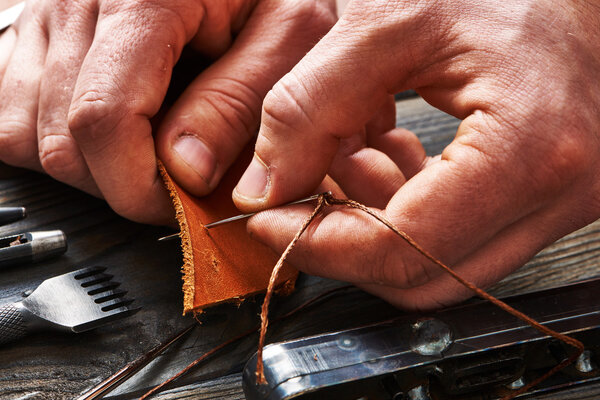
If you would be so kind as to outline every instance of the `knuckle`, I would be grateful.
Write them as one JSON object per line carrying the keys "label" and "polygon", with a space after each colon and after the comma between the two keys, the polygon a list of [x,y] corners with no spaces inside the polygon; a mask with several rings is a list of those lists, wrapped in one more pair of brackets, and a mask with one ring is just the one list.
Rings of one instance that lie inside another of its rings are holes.
{"label": "knuckle", "polygon": [[570,189],[573,184],[585,178],[593,168],[594,159],[592,154],[589,150],[589,145],[583,135],[578,134],[576,129],[561,126],[557,128],[547,130],[536,138],[537,150],[533,157],[525,158],[521,161],[524,165],[529,174],[529,181],[533,184],[532,188],[541,195],[549,195],[563,192]]}
{"label": "knuckle", "polygon": [[263,104],[263,123],[268,126],[275,128],[283,126],[287,128],[295,128],[300,129],[313,126],[312,122],[304,102],[298,94],[303,88],[298,79],[291,73],[282,78],[268,93],[265,98]]}
{"label": "knuckle", "polygon": [[223,80],[219,80],[218,84],[211,88],[203,89],[201,100],[207,102],[221,120],[231,128],[226,133],[238,135],[232,139],[236,142],[241,141],[245,142],[255,134],[260,118],[260,107],[262,100],[260,94],[241,82],[230,78]]}
{"label": "knuckle", "polygon": [[124,199],[117,202],[113,202],[109,201],[110,206],[116,213],[125,218],[133,221],[140,222],[147,222],[147,214],[140,209],[140,204]]}
{"label": "knuckle", "polygon": [[419,255],[413,254],[411,248],[399,242],[399,238],[394,232],[385,230],[374,233],[369,242],[377,243],[379,244],[363,254],[364,260],[358,264],[369,266],[365,271],[364,277],[371,283],[405,289],[415,288],[424,284],[432,279],[431,270],[431,265]]}
{"label": "knuckle", "polygon": [[373,268],[372,275],[373,282],[401,288],[414,288],[422,285],[431,280],[427,266],[424,262],[417,261],[412,257],[408,257],[398,258],[398,248],[395,246],[386,250],[385,261],[378,264],[376,268]]}
{"label": "knuckle", "polygon": [[0,160],[8,164],[15,166],[27,166],[30,161],[35,157],[37,146],[35,136],[35,131],[30,127],[17,122],[9,122],[3,121],[0,125]]}
{"label": "knuckle", "polygon": [[[527,193],[534,194],[539,198],[563,192],[575,182],[586,176],[593,168],[595,152],[589,150],[591,142],[587,134],[581,128],[567,122],[542,121],[538,123],[523,124],[512,122],[505,117],[499,119],[499,123],[490,125],[470,124],[467,129],[474,134],[458,137],[454,144],[444,150],[448,157],[460,164],[463,171],[467,171],[466,166],[470,165],[471,170],[477,165],[485,172],[493,170],[496,176],[513,175],[515,185],[519,184],[530,189]],[[485,141],[476,139],[476,135],[487,136]],[[511,137],[502,131],[511,132]],[[489,135],[490,131],[497,134],[493,136]],[[477,187],[477,182],[472,183]],[[477,164],[472,161],[477,160]]]}
{"label": "knuckle", "polygon": [[59,29],[65,29],[74,22],[77,23],[81,22],[86,16],[93,12],[94,6],[94,2],[89,0],[73,0],[69,1],[61,1],[43,2],[46,3],[50,3],[47,10],[43,10],[49,15],[48,22],[50,28]]}
{"label": "knuckle", "polygon": [[198,21],[201,21],[201,13],[202,7],[198,6],[184,6],[178,2],[172,2],[161,0],[130,0],[125,2],[121,2],[117,1],[109,2],[101,7],[102,14],[107,16],[114,15],[118,15],[121,20],[127,21],[130,26],[139,32],[142,31],[147,35],[152,35],[158,40],[167,38],[169,43],[181,43],[181,45],[191,38],[192,31],[197,29]]}
{"label": "knuckle", "polygon": [[40,28],[45,31],[47,27],[47,23],[48,6],[47,2],[40,0],[34,0],[30,1],[27,1],[25,7],[23,11],[13,26],[19,31],[23,27],[26,25],[31,24]]}
{"label": "knuckle", "polygon": [[47,174],[60,181],[66,182],[75,185],[87,177],[87,173],[82,174],[82,167],[78,151],[74,146],[71,139],[62,135],[58,135],[48,134],[43,137],[38,146],[38,151],[40,163],[42,167]]}
{"label": "knuckle", "polygon": [[117,195],[119,193],[114,193],[103,192],[104,197],[110,206],[116,213],[125,218],[140,223],[165,223],[162,213],[165,210],[159,209],[160,202],[157,202],[155,197],[143,188],[139,190],[131,190],[128,196]]}
{"label": "knuckle", "polygon": [[117,106],[115,101],[108,95],[95,91],[91,90],[85,92],[73,101],[68,112],[68,127],[71,133],[76,140],[93,140],[94,137],[113,130],[127,111],[125,105]]}
{"label": "knuckle", "polygon": [[571,181],[581,175],[584,171],[588,170],[592,161],[588,149],[578,135],[565,134],[561,134],[559,140],[553,140],[548,147],[549,149],[546,158],[546,166],[554,173],[557,178],[558,184],[562,186],[564,184]]}
{"label": "knuckle", "polygon": [[287,2],[287,6],[280,8],[288,14],[283,18],[288,21],[292,21],[304,30],[323,32],[324,29],[328,29],[335,24],[337,18],[334,4],[330,2],[318,0],[300,1],[291,0]]}

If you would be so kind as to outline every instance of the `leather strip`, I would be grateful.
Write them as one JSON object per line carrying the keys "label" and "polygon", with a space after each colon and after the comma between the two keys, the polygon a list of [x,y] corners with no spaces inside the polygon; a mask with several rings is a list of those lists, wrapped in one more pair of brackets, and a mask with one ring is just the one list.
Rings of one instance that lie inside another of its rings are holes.
{"label": "leather strip", "polygon": [[[225,302],[239,302],[252,295],[266,290],[273,265],[277,262],[278,256],[268,247],[252,239],[246,230],[245,221],[238,221],[212,228],[208,230],[203,225],[239,214],[231,198],[231,193],[252,157],[252,149],[248,148],[229,170],[212,194],[199,198],[191,195],[170,178],[163,165],[159,163],[159,169],[171,196],[179,225],[183,256],[183,274],[184,314],[191,311],[200,312],[206,307]],[[282,270],[276,283],[283,294],[292,293],[298,272],[287,264]]]}

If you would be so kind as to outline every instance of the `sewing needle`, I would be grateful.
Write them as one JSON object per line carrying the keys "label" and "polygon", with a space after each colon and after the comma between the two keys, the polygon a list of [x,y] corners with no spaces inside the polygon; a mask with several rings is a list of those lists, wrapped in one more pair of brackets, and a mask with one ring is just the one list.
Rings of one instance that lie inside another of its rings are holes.
{"label": "sewing needle", "polygon": [[[243,214],[231,217],[204,225],[204,227],[208,229],[224,224],[247,218],[248,218],[258,213],[259,212],[252,212],[254,213]],[[288,203],[281,205],[281,207],[286,206],[300,204],[312,201],[318,199],[322,195],[332,195],[330,191],[314,195],[298,200]],[[176,238],[181,234],[178,232],[173,234],[159,238],[158,241],[164,241]]]}

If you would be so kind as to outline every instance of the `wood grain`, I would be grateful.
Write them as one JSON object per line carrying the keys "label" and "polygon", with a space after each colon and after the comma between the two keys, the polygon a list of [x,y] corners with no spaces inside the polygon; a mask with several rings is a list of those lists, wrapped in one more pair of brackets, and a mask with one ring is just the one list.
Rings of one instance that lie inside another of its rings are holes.
{"label": "wood grain", "polygon": [[[167,229],[136,224],[118,217],[103,202],[35,173],[2,166],[0,170],[0,204],[26,206],[30,215],[26,220],[0,228],[0,235],[43,229],[63,229],[68,236],[69,250],[65,255],[51,262],[0,270],[0,303],[18,301],[25,290],[33,288],[46,278],[85,266],[106,265],[143,310],[131,318],[79,335],[49,333],[37,334],[12,345],[0,348],[0,399],[69,399],[90,388],[159,342],[190,323],[190,317],[181,317],[180,267],[181,261],[177,242],[157,243],[156,238],[171,232]],[[170,376],[213,346],[258,324],[259,297],[240,306],[223,305],[210,310],[201,317],[202,324],[180,343],[147,367],[108,397],[114,399],[131,399]],[[600,256],[600,223],[596,222],[548,247],[523,268],[494,287],[493,293],[505,295],[548,287],[596,275]],[[298,315],[270,327],[268,342],[357,326],[395,316],[401,313],[380,300],[354,288],[332,296]],[[203,364],[157,399],[242,399],[240,370],[255,348],[257,339],[255,335],[233,345]],[[439,153],[452,139],[460,121],[436,110],[416,97],[397,102],[398,125],[416,132],[430,155]],[[272,316],[281,315],[307,299],[342,283],[302,275],[298,283],[298,290],[289,298],[277,298],[272,308]],[[575,399],[598,398],[599,387],[576,388],[562,396]],[[552,400],[565,397],[547,397],[538,398]]]}

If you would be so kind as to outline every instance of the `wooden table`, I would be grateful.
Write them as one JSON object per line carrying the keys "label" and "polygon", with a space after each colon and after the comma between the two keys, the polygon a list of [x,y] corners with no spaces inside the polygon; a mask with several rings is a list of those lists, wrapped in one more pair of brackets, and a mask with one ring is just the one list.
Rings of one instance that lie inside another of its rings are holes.
{"label": "wooden table", "polygon": [[[180,251],[176,242],[157,243],[156,238],[171,232],[166,229],[132,223],[117,216],[101,201],[35,173],[2,166],[0,170],[0,203],[4,205],[25,206],[30,214],[26,220],[0,228],[0,235],[36,230],[61,229],[68,235],[69,251],[55,261],[2,270],[0,274],[0,303],[21,300],[24,291],[35,287],[46,278],[86,266],[105,265],[142,308],[135,316],[90,332],[77,335],[48,333],[31,336],[17,343],[0,348],[0,399],[70,399],[90,388],[141,354],[193,321],[181,315]],[[164,380],[212,347],[255,325],[262,297],[239,306],[223,305],[211,310],[202,317],[202,326],[196,328],[190,335],[111,394],[111,399],[129,399],[144,393],[148,388]],[[600,223],[596,222],[549,247],[519,271],[495,286],[492,292],[498,296],[550,287],[597,275],[600,253]],[[271,327],[269,341],[293,338],[375,322],[401,313],[373,296],[354,289],[333,296],[301,313]],[[253,335],[236,343],[201,365],[156,399],[243,399],[240,373],[244,363],[255,350],[257,337]],[[438,153],[453,137],[459,121],[432,108],[418,98],[407,98],[397,102],[398,125],[417,132],[430,154]],[[307,299],[341,283],[301,275],[297,290],[292,297],[276,299],[271,314],[281,314]],[[600,396],[598,385],[538,398],[592,399]]]}

